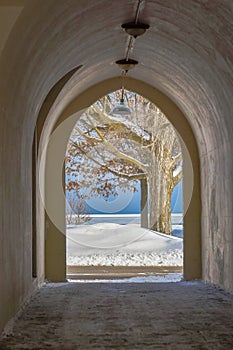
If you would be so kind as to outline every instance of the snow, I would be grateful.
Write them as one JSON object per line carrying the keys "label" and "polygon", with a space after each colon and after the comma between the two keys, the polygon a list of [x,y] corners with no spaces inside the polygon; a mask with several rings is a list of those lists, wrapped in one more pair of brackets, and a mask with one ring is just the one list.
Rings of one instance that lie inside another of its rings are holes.
{"label": "snow", "polygon": [[169,274],[158,276],[160,275],[154,276],[143,276],[119,279],[87,279],[89,280],[81,279],[72,279],[68,280],[69,282],[80,283],[163,283],[176,282],[180,282],[184,276],[180,273],[169,273]]}
{"label": "snow", "polygon": [[76,226],[70,224],[67,228],[67,265],[91,266],[147,266],[183,266],[183,239],[152,231],[147,229],[141,228],[139,224],[132,223],[132,224],[123,225],[116,223],[104,222],[90,225],[85,224]]}

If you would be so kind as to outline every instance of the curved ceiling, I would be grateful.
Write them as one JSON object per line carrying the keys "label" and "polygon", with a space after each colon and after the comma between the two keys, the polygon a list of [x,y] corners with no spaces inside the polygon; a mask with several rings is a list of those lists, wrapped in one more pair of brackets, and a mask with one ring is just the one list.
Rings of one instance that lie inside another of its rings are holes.
{"label": "curved ceiling", "polygon": [[[197,139],[201,156],[211,151],[220,143],[225,143],[228,138],[228,130],[232,128],[230,119],[232,86],[233,46],[232,36],[233,30],[233,4],[231,0],[188,0],[173,1],[167,0],[144,0],[139,17],[140,20],[150,24],[149,32],[137,39],[131,57],[138,60],[140,64],[134,70],[130,71],[129,75],[155,86],[171,98],[182,110],[191,124]],[[57,103],[61,111],[66,104],[81,92],[100,81],[119,75],[119,70],[114,62],[118,59],[124,58],[128,37],[121,28],[121,23],[134,20],[138,0],[121,0],[117,1],[101,0],[74,0],[58,1],[54,0],[44,1],[37,0],[21,2],[24,7],[9,37],[2,55],[1,67],[3,67],[5,77],[15,74],[15,84],[9,79],[5,79],[5,89],[10,88],[13,96],[5,96],[9,103],[24,109],[24,123],[33,125],[40,106],[53,85],[70,70],[77,66],[82,66],[64,88]],[[27,101],[23,98],[27,94]]]}

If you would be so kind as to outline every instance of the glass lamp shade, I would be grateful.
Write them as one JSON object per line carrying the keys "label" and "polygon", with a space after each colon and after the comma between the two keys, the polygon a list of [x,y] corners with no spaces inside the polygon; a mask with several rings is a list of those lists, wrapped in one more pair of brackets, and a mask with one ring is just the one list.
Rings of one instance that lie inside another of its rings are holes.
{"label": "glass lamp shade", "polygon": [[124,116],[129,115],[133,112],[132,111],[129,107],[125,105],[124,99],[121,99],[119,104],[114,107],[111,112],[111,115],[116,116]]}

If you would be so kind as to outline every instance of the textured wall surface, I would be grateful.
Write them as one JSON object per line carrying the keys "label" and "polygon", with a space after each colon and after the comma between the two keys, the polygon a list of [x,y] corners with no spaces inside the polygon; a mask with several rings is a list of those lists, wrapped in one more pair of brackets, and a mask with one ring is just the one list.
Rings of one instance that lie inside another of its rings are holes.
{"label": "textured wall surface", "polygon": [[[75,67],[84,65],[65,86],[54,108],[59,114],[74,97],[92,85],[105,79],[119,75],[119,71],[113,62],[124,57],[127,37],[120,27],[122,23],[133,20],[137,4],[136,0],[100,1],[88,0],[9,1],[0,1],[0,13],[4,13],[6,26],[0,59],[0,238],[0,278],[1,282],[0,295],[0,330],[33,288],[31,265],[32,201],[32,179],[31,153],[34,129],[40,108],[45,98],[53,86],[68,72]],[[233,70],[233,4],[231,0],[176,0],[147,0],[142,7],[140,20],[150,23],[151,28],[145,35],[136,40],[132,58],[136,59],[141,63],[129,74],[160,89],[177,104],[186,116],[196,137],[201,161],[203,263],[203,279],[233,291],[233,233],[232,212],[233,185],[232,181],[233,165],[232,153],[233,149],[232,132]],[[23,7],[12,12],[12,4]]]}

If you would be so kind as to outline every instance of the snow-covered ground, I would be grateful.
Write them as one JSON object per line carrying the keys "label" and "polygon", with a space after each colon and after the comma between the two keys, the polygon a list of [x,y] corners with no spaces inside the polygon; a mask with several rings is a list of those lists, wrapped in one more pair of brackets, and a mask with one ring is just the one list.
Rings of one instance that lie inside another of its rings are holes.
{"label": "snow-covered ground", "polygon": [[114,278],[110,279],[86,279],[88,280],[82,279],[72,279],[68,280],[69,282],[78,283],[163,283],[178,282],[182,281],[183,276],[182,273],[170,273],[165,275],[147,276],[140,276],[128,278],[118,279]]}
{"label": "snow-covered ground", "polygon": [[90,225],[69,225],[67,228],[67,264],[72,265],[91,266],[89,265],[120,266],[182,266],[183,262],[183,240],[180,238],[169,236],[156,232],[141,228],[139,224],[135,223],[124,225],[116,223],[104,222]]}

